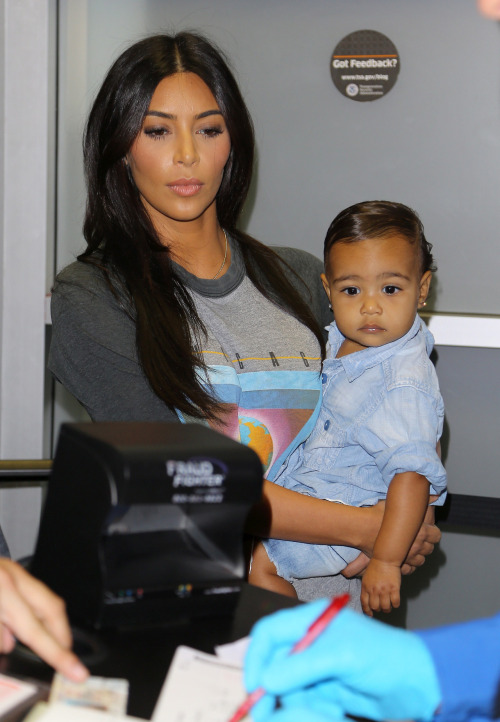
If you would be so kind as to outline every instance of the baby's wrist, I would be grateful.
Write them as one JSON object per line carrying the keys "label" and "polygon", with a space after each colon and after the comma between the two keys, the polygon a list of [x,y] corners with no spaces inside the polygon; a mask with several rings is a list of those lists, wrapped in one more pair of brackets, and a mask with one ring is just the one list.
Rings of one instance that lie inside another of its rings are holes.
{"label": "baby's wrist", "polygon": [[369,557],[371,558],[374,550],[374,545],[380,529],[380,525],[383,517],[383,502],[372,507],[357,507],[355,509],[358,514],[358,524],[351,529],[351,536],[358,535],[357,541],[351,545],[359,549]]}
{"label": "baby's wrist", "polygon": [[375,553],[372,557],[368,566],[375,568],[397,569],[399,572],[401,569],[402,561],[394,559],[389,559],[377,557]]}

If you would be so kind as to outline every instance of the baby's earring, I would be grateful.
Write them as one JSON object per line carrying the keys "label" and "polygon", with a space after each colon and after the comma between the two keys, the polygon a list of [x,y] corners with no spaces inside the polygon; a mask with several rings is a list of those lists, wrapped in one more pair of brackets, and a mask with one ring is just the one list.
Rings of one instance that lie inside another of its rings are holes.
{"label": "baby's earring", "polygon": [[420,302],[419,307],[421,308],[426,306],[427,304],[427,303],[425,300],[424,302]]}

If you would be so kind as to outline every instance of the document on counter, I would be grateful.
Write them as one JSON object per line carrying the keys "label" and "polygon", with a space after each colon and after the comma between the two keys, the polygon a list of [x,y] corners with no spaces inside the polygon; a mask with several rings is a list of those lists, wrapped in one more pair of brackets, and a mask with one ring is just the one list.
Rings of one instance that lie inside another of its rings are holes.
{"label": "document on counter", "polygon": [[[222,651],[222,656],[207,654],[185,646],[179,646],[176,651],[163,686],[152,717],[152,722],[218,722],[229,719],[246,697],[246,692],[243,684],[242,653],[237,654],[237,659],[232,658],[228,661],[228,654]],[[233,645],[223,645],[225,647],[234,649]],[[222,648],[218,648],[218,655]]]}
{"label": "document on counter", "polygon": [[119,716],[126,716],[129,687],[129,680],[94,676],[90,676],[83,682],[73,682],[56,673],[53,679],[49,700],[49,704],[57,702],[64,703],[69,705],[94,709],[107,712]]}
{"label": "document on counter", "polygon": [[108,722],[143,722],[145,721],[135,717],[117,715],[116,716],[109,712],[82,707],[71,707],[70,709],[66,703],[57,702],[49,704],[43,703],[38,703],[31,711],[23,722]]}
{"label": "document on counter", "polygon": [[24,706],[32,704],[37,698],[40,698],[39,687],[35,684],[20,680],[6,675],[0,674],[0,717],[6,716],[11,712],[15,710],[21,710]]}
{"label": "document on counter", "polygon": [[123,679],[90,676],[85,681],[78,683],[65,679],[62,675],[55,673],[47,703],[38,703],[29,713],[23,722],[90,722],[109,722],[110,716],[114,722],[137,719],[126,715],[129,682]]}

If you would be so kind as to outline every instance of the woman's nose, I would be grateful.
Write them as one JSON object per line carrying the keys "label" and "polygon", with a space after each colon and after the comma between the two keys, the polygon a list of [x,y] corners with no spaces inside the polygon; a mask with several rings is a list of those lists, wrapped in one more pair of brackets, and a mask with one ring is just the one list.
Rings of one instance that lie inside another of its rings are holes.
{"label": "woman's nose", "polygon": [[195,139],[191,133],[185,132],[178,135],[174,156],[174,162],[183,165],[190,166],[196,163],[199,159]]}

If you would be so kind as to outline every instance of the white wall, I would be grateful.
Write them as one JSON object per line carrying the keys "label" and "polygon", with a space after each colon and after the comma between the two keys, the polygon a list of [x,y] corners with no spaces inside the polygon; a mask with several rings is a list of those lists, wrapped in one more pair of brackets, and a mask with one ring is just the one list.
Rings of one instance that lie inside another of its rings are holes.
{"label": "white wall", "polygon": [[[1,0],[0,5],[0,139],[0,297],[0,455],[1,459],[41,458],[43,454],[44,364],[45,345],[44,300],[46,289],[46,270],[48,199],[48,144],[49,0]],[[19,557],[31,551],[37,531],[40,508],[40,489],[0,491],[0,520],[14,557]]]}
{"label": "white wall", "polygon": [[[89,105],[109,65],[127,45],[147,33],[197,28],[216,41],[228,54],[253,117],[257,136],[258,162],[251,201],[245,211],[249,232],[265,242],[306,248],[320,256],[325,232],[335,213],[353,202],[382,197],[409,203],[420,213],[430,241],[434,243],[439,269],[434,307],[440,311],[500,313],[500,291],[497,243],[500,214],[498,187],[500,169],[500,41],[497,24],[478,15],[475,0],[244,0],[83,0],[66,0],[61,4],[69,24],[60,26],[68,38],[80,33],[61,67],[73,77],[70,91],[76,100],[68,120],[72,132],[81,126],[80,109]],[[328,63],[336,43],[351,31],[365,28],[379,30],[395,42],[402,64],[397,83],[387,96],[375,102],[361,103],[346,99],[333,87]],[[81,248],[80,225],[82,206],[67,205],[68,228],[59,239],[58,264],[63,265]],[[82,187],[76,174],[80,161],[80,146],[75,137],[71,150],[71,188],[65,190],[68,197]],[[79,67],[85,68],[86,77],[78,88]],[[79,13],[78,25],[71,24],[71,13]]]}

